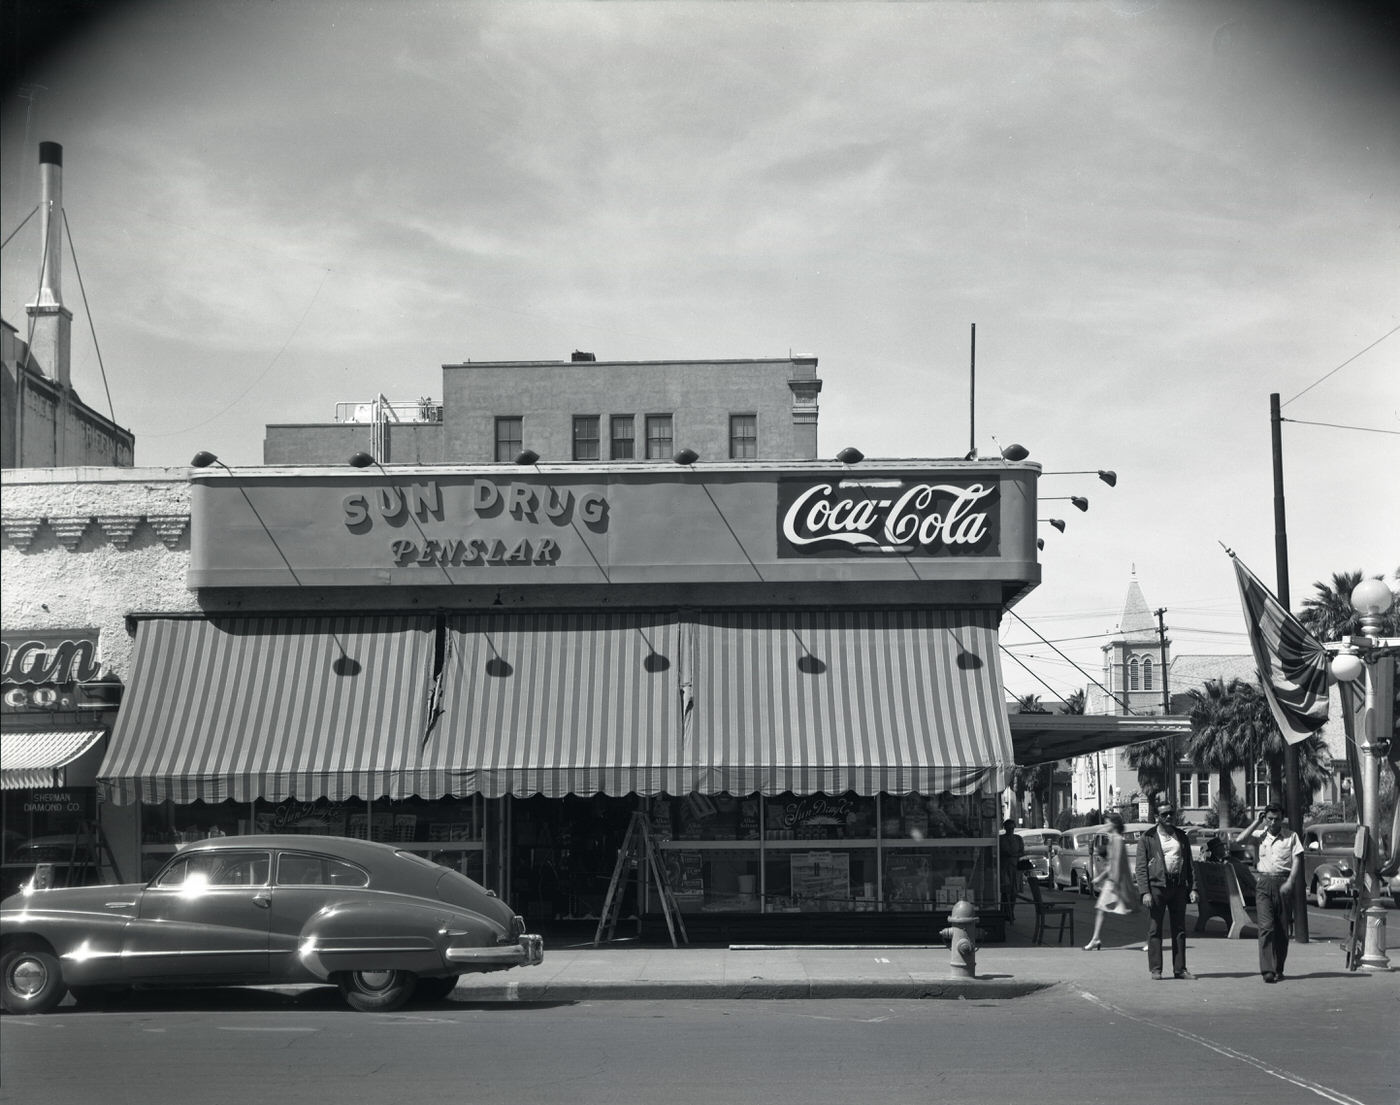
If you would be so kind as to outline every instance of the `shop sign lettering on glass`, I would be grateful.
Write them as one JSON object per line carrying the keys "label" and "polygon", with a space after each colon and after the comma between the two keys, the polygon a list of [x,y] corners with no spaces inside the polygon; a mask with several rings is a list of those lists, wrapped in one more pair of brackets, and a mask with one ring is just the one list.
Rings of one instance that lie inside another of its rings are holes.
{"label": "shop sign lettering on glass", "polygon": [[970,555],[986,556],[999,554],[999,489],[997,483],[932,483],[910,478],[836,480],[816,483],[805,480],[783,480],[779,487],[778,519],[779,525],[778,553],[779,557],[848,556],[855,554],[943,556]]}
{"label": "shop sign lettering on glass", "polygon": [[522,483],[477,479],[466,485],[441,487],[436,481],[399,486],[384,486],[347,495],[342,500],[343,522],[350,534],[384,533],[388,538],[386,548],[394,566],[451,567],[491,565],[551,565],[560,561],[561,545],[553,533],[580,527],[599,534],[607,530],[608,504],[602,495]]}

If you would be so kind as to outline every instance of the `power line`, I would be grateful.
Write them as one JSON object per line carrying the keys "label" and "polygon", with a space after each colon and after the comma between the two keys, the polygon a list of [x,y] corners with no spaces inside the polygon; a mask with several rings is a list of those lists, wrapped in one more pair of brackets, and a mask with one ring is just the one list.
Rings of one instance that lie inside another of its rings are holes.
{"label": "power line", "polygon": [[1280,418],[1279,421],[1288,423],[1308,425],[1376,433],[1400,435],[1400,431],[1358,426],[1311,421],[1287,418]]}
{"label": "power line", "polygon": [[1397,325],[1370,344],[1326,374],[1282,405],[1285,406],[1299,398],[1308,391],[1317,386],[1368,351],[1400,330],[1400,325]]}

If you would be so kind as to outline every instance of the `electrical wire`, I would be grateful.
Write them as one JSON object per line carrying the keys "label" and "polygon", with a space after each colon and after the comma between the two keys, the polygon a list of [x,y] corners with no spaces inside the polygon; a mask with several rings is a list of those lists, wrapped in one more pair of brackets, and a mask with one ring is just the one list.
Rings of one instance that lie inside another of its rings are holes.
{"label": "electrical wire", "polygon": [[1326,380],[1346,366],[1400,330],[1400,325],[1397,325],[1370,344],[1346,360],[1302,391],[1281,405],[1286,406]]}
{"label": "electrical wire", "polygon": [[1128,704],[1117,696],[1082,668],[1074,661],[1048,641],[1023,619],[1013,611],[1007,610],[1008,615],[1014,617],[1023,625],[1050,647],[1084,676],[1088,680],[1124,708],[1127,714],[1131,715],[1135,713]]}
{"label": "electrical wire", "polygon": [[1297,424],[1308,425],[1376,433],[1400,435],[1400,431],[1375,428],[1302,420],[1280,417],[1279,421]]}

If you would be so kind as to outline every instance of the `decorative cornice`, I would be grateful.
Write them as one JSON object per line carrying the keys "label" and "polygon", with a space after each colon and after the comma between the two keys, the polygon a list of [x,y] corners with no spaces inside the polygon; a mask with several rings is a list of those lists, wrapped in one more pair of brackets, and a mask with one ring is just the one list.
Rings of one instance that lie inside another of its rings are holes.
{"label": "decorative cornice", "polygon": [[27,552],[31,546],[43,519],[37,517],[25,518],[15,518],[11,517],[0,520],[0,529],[6,541],[23,552]]}
{"label": "decorative cornice", "polygon": [[147,521],[167,548],[174,550],[186,531],[190,520],[188,515],[146,515]]}
{"label": "decorative cornice", "polygon": [[129,545],[137,527],[142,519],[140,515],[103,515],[96,517],[96,521],[112,543],[119,549],[126,549]]}
{"label": "decorative cornice", "polygon": [[45,519],[50,529],[61,544],[70,551],[75,551],[80,543],[83,536],[92,520],[92,517],[72,516],[50,517]]}

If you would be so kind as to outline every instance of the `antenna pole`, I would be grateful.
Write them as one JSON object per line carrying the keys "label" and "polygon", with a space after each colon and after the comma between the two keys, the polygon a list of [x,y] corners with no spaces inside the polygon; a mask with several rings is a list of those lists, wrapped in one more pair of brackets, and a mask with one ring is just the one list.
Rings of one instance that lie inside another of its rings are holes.
{"label": "antenna pole", "polygon": [[970,352],[970,394],[969,398],[970,442],[969,459],[976,459],[975,422],[975,363],[976,325],[972,322],[971,327]]}

